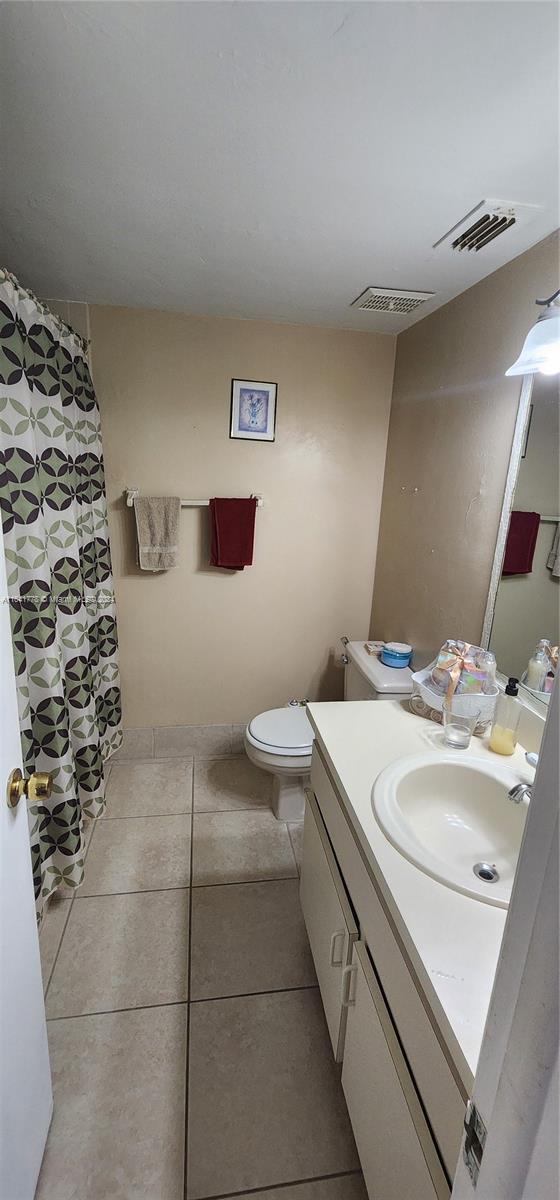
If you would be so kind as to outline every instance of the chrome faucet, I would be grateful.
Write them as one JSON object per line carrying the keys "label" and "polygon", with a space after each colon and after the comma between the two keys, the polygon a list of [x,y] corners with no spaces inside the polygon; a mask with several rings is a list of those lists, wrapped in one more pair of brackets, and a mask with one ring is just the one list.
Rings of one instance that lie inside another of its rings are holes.
{"label": "chrome faucet", "polygon": [[[510,789],[508,793],[508,797],[513,803],[518,804],[526,799],[529,803],[532,798],[532,786],[523,783],[519,783]],[[538,761],[538,754],[530,752],[525,755],[527,761],[529,765],[536,768]]]}
{"label": "chrome faucet", "polygon": [[525,798],[529,802],[532,798],[532,789],[530,785],[521,783],[511,788],[508,793],[508,798],[516,804],[521,803]]}

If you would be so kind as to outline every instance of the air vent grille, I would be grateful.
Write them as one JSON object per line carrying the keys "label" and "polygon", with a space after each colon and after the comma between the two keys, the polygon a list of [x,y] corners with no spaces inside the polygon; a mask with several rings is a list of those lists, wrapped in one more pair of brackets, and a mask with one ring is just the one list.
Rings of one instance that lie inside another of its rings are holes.
{"label": "air vent grille", "polygon": [[435,249],[445,244],[449,249],[458,252],[466,250],[478,252],[488,246],[503,234],[515,227],[524,226],[534,219],[540,210],[539,206],[522,204],[494,199],[487,199],[481,201],[434,244]]}
{"label": "air vent grille", "polygon": [[359,297],[352,302],[350,306],[369,311],[386,312],[396,314],[408,314],[412,312],[420,305],[432,297],[435,293],[429,292],[406,291],[377,287],[368,287]]}
{"label": "air vent grille", "polygon": [[516,223],[515,212],[511,209],[502,212],[499,210],[492,213],[486,213],[453,241],[452,248],[460,251],[465,249],[478,251]]}

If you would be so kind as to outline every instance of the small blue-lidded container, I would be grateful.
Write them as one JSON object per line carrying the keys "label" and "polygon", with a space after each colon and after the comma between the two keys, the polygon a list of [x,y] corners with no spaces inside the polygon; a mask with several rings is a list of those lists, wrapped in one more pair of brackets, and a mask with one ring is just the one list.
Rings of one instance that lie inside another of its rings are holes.
{"label": "small blue-lidded container", "polygon": [[404,643],[390,642],[384,645],[381,651],[380,656],[381,662],[386,666],[398,669],[408,667],[412,656],[412,646]]}

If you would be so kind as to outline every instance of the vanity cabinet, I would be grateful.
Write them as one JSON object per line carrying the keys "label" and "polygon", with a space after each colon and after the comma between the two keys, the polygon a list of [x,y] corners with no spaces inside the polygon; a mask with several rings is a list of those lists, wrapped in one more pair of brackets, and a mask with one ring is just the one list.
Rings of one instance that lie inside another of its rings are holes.
{"label": "vanity cabinet", "polygon": [[306,800],[300,898],[335,1059],[341,1062],[346,1024],[347,1009],[342,1004],[342,980],[344,968],[351,963],[353,943],[359,935],[336,861],[315,798],[308,789]]}
{"label": "vanity cabinet", "polygon": [[364,856],[316,740],[313,751],[311,781],[306,804],[301,885],[301,899],[335,1058],[342,1063],[342,1080],[369,1194],[375,1200],[443,1200],[450,1195],[450,1186],[459,1154],[467,1095],[422,988],[369,865]]}
{"label": "vanity cabinet", "polygon": [[343,1058],[342,1083],[369,1196],[376,1200],[448,1200],[449,1187],[380,988],[364,944],[358,941],[353,948],[352,974],[348,988],[348,1015]]}

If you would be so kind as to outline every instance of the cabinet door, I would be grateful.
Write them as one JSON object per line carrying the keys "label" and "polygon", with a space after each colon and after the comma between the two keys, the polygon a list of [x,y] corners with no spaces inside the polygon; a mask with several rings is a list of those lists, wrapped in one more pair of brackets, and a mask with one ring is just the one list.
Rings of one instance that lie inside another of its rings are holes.
{"label": "cabinet door", "polygon": [[300,893],[301,903],[317,975],[327,1022],[336,1061],[341,1061],[346,1023],[346,1010],[342,1004],[341,982],[344,968],[351,962],[352,944],[359,936],[346,893],[314,795],[307,789]]}
{"label": "cabinet door", "polygon": [[353,946],[353,961],[345,976],[345,990],[348,994],[348,1018],[343,1058],[342,1081],[359,1155],[370,1200],[449,1200],[450,1189],[380,988],[364,944],[360,942]]}

